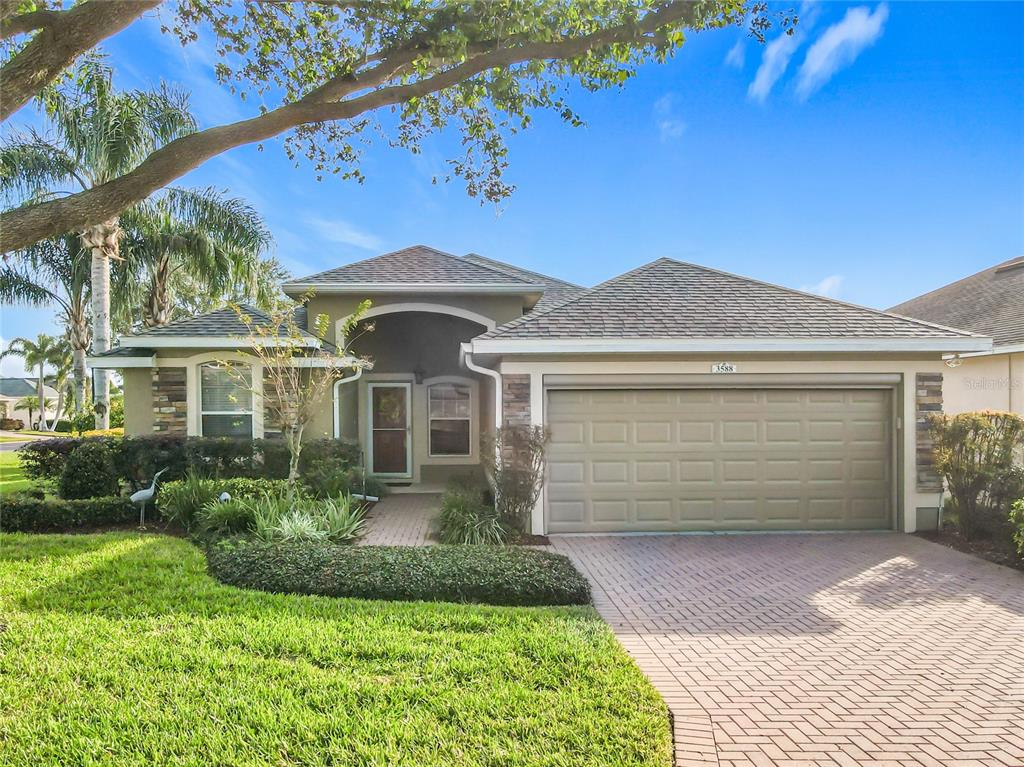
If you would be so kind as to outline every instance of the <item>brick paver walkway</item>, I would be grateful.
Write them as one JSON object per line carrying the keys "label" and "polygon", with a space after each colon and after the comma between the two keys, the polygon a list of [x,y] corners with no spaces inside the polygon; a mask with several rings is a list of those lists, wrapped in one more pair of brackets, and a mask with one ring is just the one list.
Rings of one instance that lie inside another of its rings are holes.
{"label": "brick paver walkway", "polygon": [[668,702],[674,716],[677,764],[734,767],[874,766],[1019,767],[1024,764],[1024,575],[907,535],[893,534],[600,537],[553,537],[554,548],[571,556],[594,583],[596,606]]}
{"label": "brick paver walkway", "polygon": [[426,546],[433,543],[428,537],[431,522],[440,509],[440,494],[416,494],[408,493],[387,496],[374,506],[366,521],[367,532],[359,542],[364,545]]}

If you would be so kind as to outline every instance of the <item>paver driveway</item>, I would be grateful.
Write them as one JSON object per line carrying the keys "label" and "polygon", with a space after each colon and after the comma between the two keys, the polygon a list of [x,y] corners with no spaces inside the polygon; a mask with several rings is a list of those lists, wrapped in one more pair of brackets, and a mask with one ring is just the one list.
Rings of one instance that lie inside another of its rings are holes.
{"label": "paver driveway", "polygon": [[895,534],[564,537],[554,539],[555,548],[571,556],[594,583],[597,607],[664,696],[674,715],[678,765],[900,765],[1024,765],[1024,575],[907,535]]}

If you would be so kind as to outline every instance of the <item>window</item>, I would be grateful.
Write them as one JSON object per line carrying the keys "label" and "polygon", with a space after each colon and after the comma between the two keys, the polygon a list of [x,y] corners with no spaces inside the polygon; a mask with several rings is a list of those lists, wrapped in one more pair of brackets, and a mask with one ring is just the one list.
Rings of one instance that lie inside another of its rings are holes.
{"label": "window", "polygon": [[470,446],[471,430],[471,403],[469,386],[451,383],[431,385],[428,390],[429,410],[429,452],[431,456],[468,456],[471,452]]}
{"label": "window", "polygon": [[232,369],[219,365],[204,365],[200,367],[201,373],[201,432],[204,436],[249,438],[253,437],[253,419],[251,382],[251,369],[246,367],[236,367]]}

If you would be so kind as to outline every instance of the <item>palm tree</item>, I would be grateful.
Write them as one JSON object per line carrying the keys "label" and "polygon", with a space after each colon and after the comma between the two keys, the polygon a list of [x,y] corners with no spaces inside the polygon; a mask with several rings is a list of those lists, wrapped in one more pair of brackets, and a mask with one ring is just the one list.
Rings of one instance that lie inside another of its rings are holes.
{"label": "palm tree", "polygon": [[23,410],[27,410],[29,415],[29,422],[26,427],[31,431],[34,412],[38,406],[39,402],[36,397],[29,396],[25,396],[15,402],[13,408],[14,411]]}
{"label": "palm tree", "polygon": [[54,421],[51,425],[51,430],[56,430],[56,421],[66,414],[66,397],[71,379],[73,367],[73,360],[71,347],[67,339],[60,339],[54,349],[50,361],[54,371],[49,380],[50,385],[57,391],[58,395]]}
{"label": "palm tree", "polygon": [[[188,110],[187,95],[163,86],[157,91],[115,92],[111,70],[99,56],[85,59],[75,72],[68,87],[50,88],[39,98],[47,115],[52,138],[34,131],[8,139],[0,150],[0,191],[17,198],[16,203],[38,202],[73,191],[95,188],[136,168],[151,152],[176,138],[195,131],[197,125]],[[123,231],[118,217],[96,223],[79,233],[82,244],[91,254],[92,345],[95,355],[110,349],[110,261],[119,259]],[[109,371],[97,369],[95,379],[95,405],[98,428],[108,428]]]}
{"label": "palm tree", "polygon": [[122,245],[123,269],[118,269],[124,293],[139,292],[143,323],[148,327],[165,325],[172,320],[176,290],[199,289],[202,293],[215,297],[229,296],[238,291],[251,296],[259,278],[260,255],[270,244],[271,238],[258,213],[240,199],[227,197],[212,189],[198,190],[172,188],[155,200],[146,202],[126,211],[121,218],[126,237]]}
{"label": "palm tree", "polygon": [[0,301],[10,304],[59,305],[72,357],[75,408],[80,409],[84,405],[87,379],[86,358],[90,337],[87,312],[89,295],[90,260],[77,235],[67,234],[55,239],[41,241],[10,256],[11,264],[0,269]]}
{"label": "palm tree", "polygon": [[15,356],[23,358],[26,369],[37,368],[37,396],[40,414],[40,425],[42,430],[49,430],[46,418],[46,410],[44,389],[45,377],[45,367],[51,364],[58,353],[60,340],[46,334],[39,334],[34,342],[25,338],[19,337],[12,339],[7,349],[0,353],[0,359],[10,356]]}

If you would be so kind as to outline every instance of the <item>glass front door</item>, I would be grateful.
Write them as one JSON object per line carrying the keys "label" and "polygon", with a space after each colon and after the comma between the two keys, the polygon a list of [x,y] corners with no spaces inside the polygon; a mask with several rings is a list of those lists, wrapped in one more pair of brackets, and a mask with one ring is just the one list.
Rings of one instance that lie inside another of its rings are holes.
{"label": "glass front door", "polygon": [[371,473],[376,474],[398,476],[410,476],[410,384],[369,384],[371,440]]}

